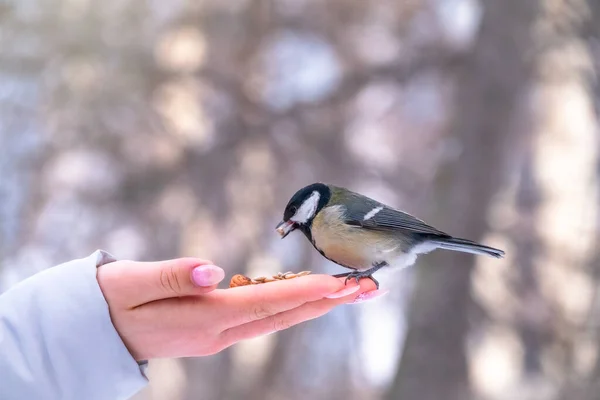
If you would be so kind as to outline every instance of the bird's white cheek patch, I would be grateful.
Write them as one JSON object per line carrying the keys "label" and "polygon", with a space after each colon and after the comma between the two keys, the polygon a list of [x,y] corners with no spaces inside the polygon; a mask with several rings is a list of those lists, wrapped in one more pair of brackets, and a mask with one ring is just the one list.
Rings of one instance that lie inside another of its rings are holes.
{"label": "bird's white cheek patch", "polygon": [[320,199],[320,195],[318,191],[314,191],[309,198],[306,199],[302,204],[291,220],[300,223],[306,223],[309,219],[313,217],[316,211]]}

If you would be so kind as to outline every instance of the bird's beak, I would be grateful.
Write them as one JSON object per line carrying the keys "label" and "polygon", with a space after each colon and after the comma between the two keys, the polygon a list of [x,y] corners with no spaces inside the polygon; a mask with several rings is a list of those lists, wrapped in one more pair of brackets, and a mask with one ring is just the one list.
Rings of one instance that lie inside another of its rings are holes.
{"label": "bird's beak", "polygon": [[286,237],[287,235],[295,229],[294,222],[292,221],[282,221],[276,226],[276,231],[280,234],[282,239]]}

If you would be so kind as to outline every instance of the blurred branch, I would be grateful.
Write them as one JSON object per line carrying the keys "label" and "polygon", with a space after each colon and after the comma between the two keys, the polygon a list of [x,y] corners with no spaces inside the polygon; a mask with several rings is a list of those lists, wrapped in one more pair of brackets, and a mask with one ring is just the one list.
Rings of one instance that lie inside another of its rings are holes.
{"label": "blurred branch", "polygon": [[[486,3],[478,39],[460,74],[456,103],[456,111],[450,131],[451,136],[459,138],[461,146],[460,156],[440,168],[435,193],[437,223],[452,234],[473,239],[481,238],[486,230],[484,222],[490,201],[506,181],[517,135],[510,129],[521,94],[529,81],[532,65],[526,57],[531,41],[530,32],[537,9],[533,3],[516,0]],[[468,328],[467,316],[472,300],[470,296],[470,275],[475,258],[459,253],[445,253],[430,255],[431,264],[419,266],[418,281],[409,315],[409,328],[397,375],[388,393],[387,399],[410,399],[435,400],[439,399],[462,400],[472,398],[465,350]]]}
{"label": "blurred branch", "polygon": [[328,107],[346,101],[351,98],[360,90],[373,81],[388,81],[402,84],[408,82],[417,76],[432,70],[437,70],[452,74],[462,66],[466,60],[467,55],[459,52],[450,52],[445,48],[434,48],[418,54],[418,56],[407,61],[400,65],[389,65],[378,67],[364,68],[357,68],[345,74],[336,89],[325,99],[315,104],[303,105],[298,105],[282,113],[275,112],[248,96],[243,87],[245,77],[228,75],[209,66],[202,68],[199,72],[199,76],[211,83],[218,89],[230,94],[240,102],[242,107],[251,113],[256,120],[265,123],[277,118],[284,118],[292,116],[305,109]]}

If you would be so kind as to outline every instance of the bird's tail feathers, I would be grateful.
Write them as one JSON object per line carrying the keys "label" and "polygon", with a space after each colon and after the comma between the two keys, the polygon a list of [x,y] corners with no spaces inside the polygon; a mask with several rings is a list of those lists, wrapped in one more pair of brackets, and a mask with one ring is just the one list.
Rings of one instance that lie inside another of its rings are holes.
{"label": "bird's tail feathers", "polygon": [[483,245],[469,240],[449,237],[451,238],[433,238],[428,241],[433,244],[442,249],[450,250],[469,253],[480,255],[488,255],[497,258],[502,258],[506,253],[502,250]]}

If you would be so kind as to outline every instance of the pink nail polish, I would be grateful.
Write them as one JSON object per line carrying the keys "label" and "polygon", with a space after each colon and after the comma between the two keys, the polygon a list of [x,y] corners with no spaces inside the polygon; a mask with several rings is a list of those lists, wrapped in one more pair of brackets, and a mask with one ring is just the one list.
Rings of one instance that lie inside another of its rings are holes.
{"label": "pink nail polish", "polygon": [[372,300],[376,298],[381,297],[389,293],[389,290],[372,290],[374,291],[365,292],[359,295],[351,304],[355,304],[364,302]]}
{"label": "pink nail polish", "polygon": [[212,265],[205,265],[194,268],[192,271],[192,280],[197,286],[204,287],[212,286],[217,284],[224,279],[224,271],[220,268],[216,266]]}
{"label": "pink nail polish", "polygon": [[324,297],[330,299],[335,299],[343,297],[351,294],[354,293],[360,289],[360,286],[356,285],[357,286],[352,286],[346,287],[343,289],[337,292],[335,292],[327,296]]}

